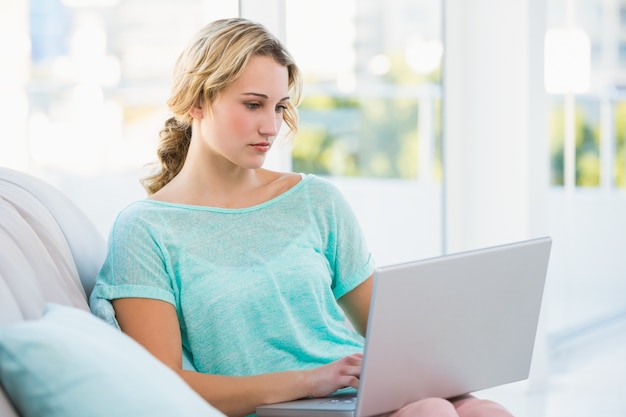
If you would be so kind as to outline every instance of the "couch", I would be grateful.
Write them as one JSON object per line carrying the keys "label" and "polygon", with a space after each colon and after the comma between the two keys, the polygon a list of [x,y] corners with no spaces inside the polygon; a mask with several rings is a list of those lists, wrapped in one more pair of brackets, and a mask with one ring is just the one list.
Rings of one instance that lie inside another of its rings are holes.
{"label": "couch", "polygon": [[173,371],[160,362],[138,344],[106,321],[91,313],[89,298],[97,274],[106,254],[106,242],[85,214],[55,187],[45,181],[27,173],[0,167],[0,417],[87,416],[222,416],[222,414],[202,399]]}

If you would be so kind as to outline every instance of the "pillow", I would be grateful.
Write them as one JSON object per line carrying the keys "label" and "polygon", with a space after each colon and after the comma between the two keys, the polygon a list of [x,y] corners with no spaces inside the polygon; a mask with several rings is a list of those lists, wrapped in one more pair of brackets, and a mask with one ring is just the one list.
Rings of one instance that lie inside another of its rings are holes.
{"label": "pillow", "polygon": [[54,417],[146,416],[157,417],[187,416],[220,417],[225,416],[206,402],[172,370],[162,363],[131,338],[89,313],[73,307],[67,307],[55,304],[48,304],[42,318],[35,320],[29,320],[0,327],[0,381],[16,408],[23,417],[39,416]]}

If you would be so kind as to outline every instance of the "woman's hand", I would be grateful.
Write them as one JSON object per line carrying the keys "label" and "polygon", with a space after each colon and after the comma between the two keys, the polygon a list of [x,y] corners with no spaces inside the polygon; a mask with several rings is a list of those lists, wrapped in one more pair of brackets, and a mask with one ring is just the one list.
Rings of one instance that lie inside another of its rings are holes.
{"label": "woman's hand", "polygon": [[306,371],[308,389],[310,397],[322,397],[330,394],[339,389],[347,387],[358,388],[362,361],[362,354],[355,353],[324,366]]}

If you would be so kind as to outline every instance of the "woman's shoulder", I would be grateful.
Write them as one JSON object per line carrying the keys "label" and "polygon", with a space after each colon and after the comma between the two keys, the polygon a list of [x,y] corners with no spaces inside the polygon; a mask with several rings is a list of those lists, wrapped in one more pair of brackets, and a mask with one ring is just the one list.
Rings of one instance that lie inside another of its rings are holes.
{"label": "woman's shoulder", "polygon": [[158,208],[157,204],[154,204],[156,200],[152,200],[147,198],[136,200],[131,202],[121,209],[118,216],[135,216],[139,214],[143,214],[147,212],[153,211]]}
{"label": "woman's shoulder", "polygon": [[352,210],[351,205],[346,197],[340,187],[329,179],[312,174],[306,174],[303,178],[299,187],[301,191],[299,194],[301,199],[305,199],[304,203],[308,204],[316,209],[312,211],[317,214],[330,213],[335,217],[338,213]]}
{"label": "woman's shoulder", "polygon": [[320,197],[324,200],[331,198],[336,194],[340,194],[338,188],[330,181],[314,174],[300,173],[296,173],[292,172],[286,173],[266,171],[269,175],[271,187],[271,191],[268,193],[269,197],[265,201],[271,201],[282,198],[295,193],[296,195],[301,194],[299,191],[303,191],[309,195],[313,194],[315,196]]}
{"label": "woman's shoulder", "polygon": [[137,200],[130,203],[119,211],[114,220],[114,227],[129,227],[133,225],[143,224],[152,222],[149,220],[160,215],[156,213],[162,211],[163,207],[151,200],[147,199],[140,199],[142,200]]}
{"label": "woman's shoulder", "polygon": [[328,179],[323,177],[318,176],[315,174],[302,174],[302,182],[311,193],[321,194],[321,196],[332,197],[337,196],[341,197],[342,193],[336,184],[332,182]]}
{"label": "woman's shoulder", "polygon": [[263,182],[268,189],[270,195],[277,196],[297,186],[302,180],[305,177],[301,174],[290,172],[282,172],[267,170],[263,169],[262,174]]}

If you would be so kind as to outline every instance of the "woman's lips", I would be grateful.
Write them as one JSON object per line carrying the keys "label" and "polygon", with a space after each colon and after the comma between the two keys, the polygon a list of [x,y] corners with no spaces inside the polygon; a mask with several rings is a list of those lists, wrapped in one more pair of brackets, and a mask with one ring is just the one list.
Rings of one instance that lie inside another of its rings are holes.
{"label": "woman's lips", "polygon": [[255,143],[251,145],[254,149],[260,152],[266,152],[270,149],[271,145],[271,143],[269,142],[258,142],[260,143]]}

